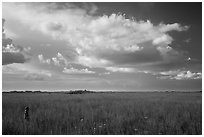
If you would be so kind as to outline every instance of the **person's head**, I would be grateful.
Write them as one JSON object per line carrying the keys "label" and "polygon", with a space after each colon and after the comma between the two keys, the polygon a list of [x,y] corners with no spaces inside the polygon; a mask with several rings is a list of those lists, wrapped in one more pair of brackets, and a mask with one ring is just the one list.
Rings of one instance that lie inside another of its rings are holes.
{"label": "person's head", "polygon": [[28,105],[27,107],[26,105],[25,110],[28,111],[29,109]]}

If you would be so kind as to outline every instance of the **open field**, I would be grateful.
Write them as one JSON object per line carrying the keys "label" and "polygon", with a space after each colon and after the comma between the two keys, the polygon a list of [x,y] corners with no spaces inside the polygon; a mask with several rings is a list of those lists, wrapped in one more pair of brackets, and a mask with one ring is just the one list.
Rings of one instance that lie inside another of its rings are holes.
{"label": "open field", "polygon": [[[119,134],[202,134],[202,93],[150,93],[144,92],[146,93],[100,93],[78,94],[72,94],[54,93],[50,94],[46,93],[2,93],[2,134],[97,134],[112,134],[110,135]],[[24,121],[24,110],[25,106],[30,106],[30,121],[28,122]]]}

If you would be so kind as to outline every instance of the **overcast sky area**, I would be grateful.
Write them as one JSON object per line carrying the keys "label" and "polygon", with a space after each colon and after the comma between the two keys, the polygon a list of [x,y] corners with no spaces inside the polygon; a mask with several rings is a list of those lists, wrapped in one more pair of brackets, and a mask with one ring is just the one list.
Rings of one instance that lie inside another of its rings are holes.
{"label": "overcast sky area", "polygon": [[2,8],[3,25],[2,36],[2,82],[3,90],[64,90],[77,89],[100,90],[145,91],[166,90],[178,90],[187,91],[202,90],[202,3],[125,3],[43,3],[13,3],[3,3]]}

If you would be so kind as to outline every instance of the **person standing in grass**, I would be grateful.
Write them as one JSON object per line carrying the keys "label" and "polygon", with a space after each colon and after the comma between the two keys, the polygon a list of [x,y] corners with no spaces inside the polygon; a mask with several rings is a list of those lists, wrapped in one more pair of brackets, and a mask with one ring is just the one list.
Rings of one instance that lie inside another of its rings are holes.
{"label": "person standing in grass", "polygon": [[30,120],[29,113],[29,108],[30,107],[26,106],[24,112],[24,118],[27,122],[28,121]]}

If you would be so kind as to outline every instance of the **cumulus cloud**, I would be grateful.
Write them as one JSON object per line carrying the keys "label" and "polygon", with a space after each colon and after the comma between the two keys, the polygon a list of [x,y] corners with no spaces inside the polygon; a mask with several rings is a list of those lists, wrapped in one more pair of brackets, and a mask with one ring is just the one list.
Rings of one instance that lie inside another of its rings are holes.
{"label": "cumulus cloud", "polygon": [[91,68],[100,67],[109,66],[107,65],[111,64],[111,62],[105,59],[95,58],[97,57],[91,56],[78,56],[77,60],[77,64],[78,62],[80,64]]}
{"label": "cumulus cloud", "polygon": [[39,56],[38,54],[38,58],[40,62],[40,63],[49,64],[51,63],[51,60],[49,59],[44,59],[44,57],[41,53]]}
{"label": "cumulus cloud", "polygon": [[[44,64],[48,64],[48,65],[52,64],[59,67],[64,67],[63,71],[62,71],[63,73],[72,74],[91,74],[96,72],[92,71],[91,71],[86,68],[84,69],[79,69],[73,68],[71,64],[69,64],[67,60],[62,54],[58,52],[56,56],[51,58],[52,59],[45,59],[43,55],[42,54],[38,55],[39,62]],[[83,59],[84,63],[93,63],[95,62],[91,62],[94,60],[90,60],[90,62],[87,61],[89,60],[84,60]],[[85,64],[83,65],[86,66]],[[67,67],[69,66],[70,68]],[[89,65],[91,64],[87,64]]]}
{"label": "cumulus cloud", "polygon": [[164,34],[166,35],[162,35],[162,36],[157,38],[153,40],[152,44],[155,45],[165,44],[166,45],[171,44],[172,40],[173,41],[172,37],[169,37],[171,36]]}
{"label": "cumulus cloud", "polygon": [[181,26],[181,25],[177,23],[171,24],[166,24],[160,23],[159,26],[159,30],[162,32],[166,32],[174,30],[179,31],[184,31],[189,29],[189,26]]}
{"label": "cumulus cloud", "polygon": [[135,69],[131,68],[127,68],[115,67],[106,67],[105,69],[112,72],[122,72],[126,73],[135,72]]}
{"label": "cumulus cloud", "polygon": [[42,54],[38,55],[39,62],[44,64],[48,64],[48,65],[52,64],[59,67],[61,66],[65,66],[65,67],[69,65],[68,61],[66,59],[62,54],[58,52],[56,56],[57,57],[53,57],[50,59],[45,59],[43,55]]}
{"label": "cumulus cloud", "polygon": [[15,63],[25,63],[28,59],[25,54],[30,51],[26,48],[25,50],[24,48],[20,46],[15,46],[17,45],[13,44],[12,39],[6,37],[6,35],[4,31],[4,27],[5,19],[2,19],[2,65],[5,65]]}
{"label": "cumulus cloud", "polygon": [[69,74],[92,74],[96,72],[92,71],[91,71],[86,68],[84,69],[77,69],[72,67],[70,68],[64,68],[63,72]]}
{"label": "cumulus cloud", "polygon": [[69,65],[67,60],[66,59],[62,54],[58,52],[57,54],[57,58],[59,61],[60,62],[65,66],[68,66]]}
{"label": "cumulus cloud", "polygon": [[[33,3],[29,4],[25,3],[6,3],[3,7],[4,14],[17,20],[30,27],[30,29],[39,31],[56,39],[59,39],[67,41],[75,53],[75,63],[83,65],[92,68],[100,67],[105,69],[114,65],[124,65],[121,63],[128,62],[131,66],[139,63],[154,62],[168,62],[182,58],[183,54],[171,47],[174,38],[167,33],[171,31],[177,31],[179,32],[188,30],[189,26],[183,26],[178,23],[166,24],[162,23],[155,25],[149,20],[145,21],[126,18],[126,15],[112,13],[114,14],[100,16],[92,15],[97,11],[97,7],[95,5],[82,7],[76,5],[72,3],[68,3],[65,5],[55,3],[45,4],[37,4]],[[61,60],[65,63],[60,55],[51,59],[56,65],[59,65]],[[14,13],[12,9],[17,9]],[[119,68],[117,72],[121,72]]]}
{"label": "cumulus cloud", "polygon": [[60,66],[60,64],[59,60],[55,57],[53,57],[52,60],[55,66]]}
{"label": "cumulus cloud", "polygon": [[200,72],[192,72],[188,70],[189,71],[181,70],[176,70],[172,71],[167,71],[161,72],[158,74],[162,75],[157,78],[164,79],[170,79],[181,80],[196,79],[202,79],[202,73]]}
{"label": "cumulus cloud", "polygon": [[124,49],[125,51],[132,52],[139,51],[143,49],[143,47],[140,47],[136,45],[131,45],[133,46],[125,47]]}

